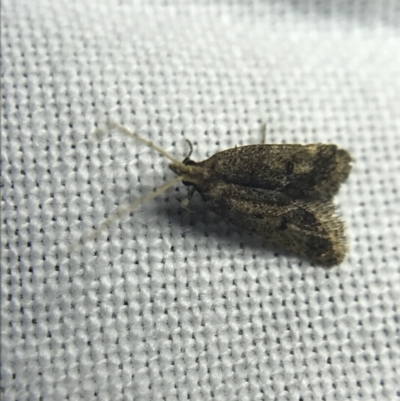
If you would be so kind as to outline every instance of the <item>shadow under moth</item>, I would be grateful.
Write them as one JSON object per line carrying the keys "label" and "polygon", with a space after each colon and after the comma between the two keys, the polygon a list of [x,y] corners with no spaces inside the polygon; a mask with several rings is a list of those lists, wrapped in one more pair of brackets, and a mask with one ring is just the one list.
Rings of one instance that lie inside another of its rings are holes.
{"label": "shadow under moth", "polygon": [[[81,239],[81,244],[96,237],[98,233],[118,219],[149,200],[155,198],[179,181],[192,188],[182,204],[186,206],[191,195],[197,191],[209,207],[226,220],[242,228],[257,234],[274,244],[303,256],[316,264],[327,266],[337,265],[343,261],[347,251],[347,247],[343,221],[336,215],[334,205],[332,201],[340,186],[347,178],[350,172],[352,159],[348,151],[340,148],[333,144],[265,144],[241,146],[222,151],[201,162],[195,162],[188,157],[180,161],[156,145],[116,123],[109,123],[107,128],[116,130],[123,134],[134,138],[159,152],[171,161],[169,167],[177,176],[156,190],[113,214],[89,235]],[[97,135],[105,130],[96,130]]]}

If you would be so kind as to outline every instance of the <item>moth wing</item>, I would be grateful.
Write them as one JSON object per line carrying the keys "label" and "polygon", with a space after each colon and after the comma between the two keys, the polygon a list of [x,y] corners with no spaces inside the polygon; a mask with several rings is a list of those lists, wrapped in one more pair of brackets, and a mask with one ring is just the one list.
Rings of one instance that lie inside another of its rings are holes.
{"label": "moth wing", "polygon": [[324,200],[332,198],[337,192],[342,182],[346,181],[351,169],[351,157],[348,151],[340,148],[333,144],[312,144],[306,145],[294,144],[286,145],[252,145],[233,148],[218,153],[197,165],[215,171],[224,181],[248,187],[280,191],[298,199],[320,199]]}
{"label": "moth wing", "polygon": [[312,201],[308,202],[292,199],[278,191],[268,191],[264,192],[235,185],[221,182],[210,187],[209,191],[201,194],[203,198],[212,209],[227,220],[245,229],[256,233],[276,245],[304,256],[318,264],[326,266],[336,265],[343,261],[347,251],[343,223],[335,213],[335,208],[331,202]]}

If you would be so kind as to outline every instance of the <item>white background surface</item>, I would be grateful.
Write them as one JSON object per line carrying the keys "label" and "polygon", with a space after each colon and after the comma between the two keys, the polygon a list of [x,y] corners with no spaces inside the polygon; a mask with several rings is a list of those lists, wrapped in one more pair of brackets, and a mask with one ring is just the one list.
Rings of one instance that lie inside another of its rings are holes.
{"label": "white background surface", "polygon": [[[400,396],[399,298],[400,294],[400,9],[398,1],[150,1],[7,1],[2,1],[2,327],[2,396],[4,400],[292,400],[394,400]],[[239,230],[204,208],[199,196],[195,196],[192,215],[178,206],[187,189],[181,184],[116,224],[78,252],[66,256],[67,247],[97,225],[116,208],[143,195],[173,176],[164,159],[142,145],[114,133],[92,144],[89,134],[110,117],[151,139],[181,159],[187,154],[186,137],[195,143],[193,159],[200,160],[231,146],[259,142],[261,121],[269,124],[269,142],[332,142],[351,150],[355,160],[353,172],[337,198],[341,213],[347,223],[350,251],[345,263],[327,271]]]}

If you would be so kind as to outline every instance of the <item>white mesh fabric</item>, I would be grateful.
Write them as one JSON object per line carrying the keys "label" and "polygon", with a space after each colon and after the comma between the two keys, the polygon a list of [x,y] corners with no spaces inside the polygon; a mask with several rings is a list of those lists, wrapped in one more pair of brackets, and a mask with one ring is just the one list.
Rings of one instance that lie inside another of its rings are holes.
{"label": "white mesh fabric", "polygon": [[[400,335],[399,331],[400,245],[400,9],[398,1],[200,1],[94,1],[6,0],[2,2],[2,244],[1,325],[2,399],[7,400],[268,400],[291,401],[394,400],[400,396]],[[336,199],[348,228],[350,252],[343,264],[327,271],[230,225],[205,208],[198,195],[193,198],[191,214],[178,206],[188,190],[181,184],[117,223],[81,249],[68,256],[67,248],[119,207],[158,187],[173,175],[162,156],[138,143],[114,132],[93,143],[89,134],[109,117],[130,127],[183,160],[188,150],[185,137],[194,141],[193,159],[200,160],[228,147],[259,142],[261,122],[269,123],[268,142],[331,142],[350,150],[355,158],[354,169]]]}

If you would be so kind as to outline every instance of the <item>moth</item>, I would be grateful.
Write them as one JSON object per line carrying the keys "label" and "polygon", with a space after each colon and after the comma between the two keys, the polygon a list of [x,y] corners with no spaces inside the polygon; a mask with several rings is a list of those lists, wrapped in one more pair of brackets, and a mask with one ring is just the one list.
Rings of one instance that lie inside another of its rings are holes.
{"label": "moth", "polygon": [[156,145],[116,123],[108,123],[108,129],[117,129],[120,133],[135,138],[171,160],[169,167],[177,176],[153,192],[113,214],[90,235],[83,239],[83,243],[97,236],[99,232],[123,215],[162,193],[179,181],[192,188],[183,203],[184,207],[196,190],[210,208],[229,222],[257,234],[276,245],[300,255],[319,265],[332,266],[342,262],[347,252],[344,223],[337,215],[332,200],[342,184],[350,174],[352,158],[348,151],[333,144],[265,144],[241,146],[218,152],[206,160],[199,162],[192,161],[189,156],[180,161]]}

